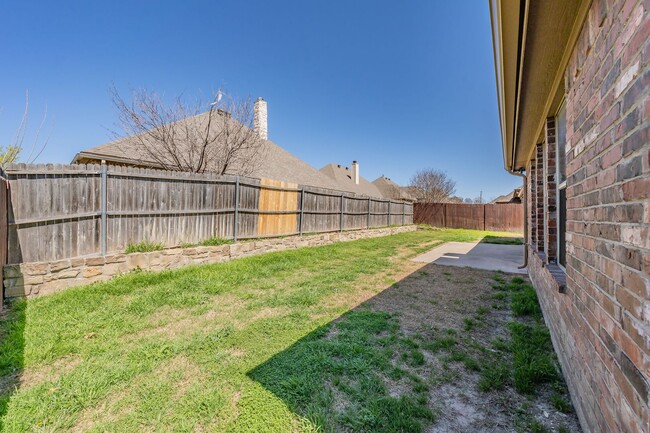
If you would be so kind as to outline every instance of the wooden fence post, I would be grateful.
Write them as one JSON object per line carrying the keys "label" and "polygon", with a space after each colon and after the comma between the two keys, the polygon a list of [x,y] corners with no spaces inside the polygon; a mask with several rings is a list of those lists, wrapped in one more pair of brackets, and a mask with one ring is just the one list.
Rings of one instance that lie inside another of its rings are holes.
{"label": "wooden fence post", "polygon": [[485,232],[486,228],[486,206],[487,205],[483,204],[483,229]]}
{"label": "wooden fence post", "polygon": [[388,203],[388,221],[387,226],[390,226],[391,224],[391,201],[389,198]]}
{"label": "wooden fence post", "polygon": [[402,226],[406,225],[405,224],[405,202],[402,202]]}
{"label": "wooden fence post", "polygon": [[343,211],[344,199],[344,195],[342,192],[340,199],[340,230],[342,233],[343,229]]}
{"label": "wooden fence post", "polygon": [[105,256],[107,252],[107,166],[106,161],[102,160],[101,163],[101,171],[100,194],[101,220],[100,234],[101,250],[101,255]]}
{"label": "wooden fence post", "polygon": [[370,223],[371,225],[371,199],[369,196],[368,200],[368,204],[367,223],[367,228],[369,229],[371,228]]}
{"label": "wooden fence post", "polygon": [[236,242],[238,234],[238,214],[239,202],[240,184],[240,180],[239,176],[236,177],[235,188],[234,210],[233,233],[233,241]]}
{"label": "wooden fence post", "polygon": [[304,186],[301,190],[300,203],[301,201],[300,208],[300,214],[299,229],[299,233],[302,237],[303,232],[303,228],[304,210],[304,201],[305,193]]}

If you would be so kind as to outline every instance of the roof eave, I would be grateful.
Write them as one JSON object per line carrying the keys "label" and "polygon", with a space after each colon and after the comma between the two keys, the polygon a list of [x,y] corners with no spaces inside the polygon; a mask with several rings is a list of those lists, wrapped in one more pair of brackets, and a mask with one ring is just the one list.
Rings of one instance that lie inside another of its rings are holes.
{"label": "roof eave", "polygon": [[494,54],[495,73],[504,165],[506,171],[512,171],[512,166],[516,116],[517,84],[519,73],[519,61],[521,45],[520,23],[522,11],[522,3],[517,0],[489,0],[492,34]]}

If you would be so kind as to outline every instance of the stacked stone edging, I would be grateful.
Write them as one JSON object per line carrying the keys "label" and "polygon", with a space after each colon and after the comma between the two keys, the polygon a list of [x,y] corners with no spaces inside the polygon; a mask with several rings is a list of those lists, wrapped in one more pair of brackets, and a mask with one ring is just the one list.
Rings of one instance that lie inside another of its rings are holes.
{"label": "stacked stone edging", "polygon": [[56,292],[71,287],[109,280],[118,275],[137,269],[152,271],[159,271],[197,264],[217,263],[248,256],[309,246],[318,246],[347,241],[385,236],[418,230],[416,225],[340,232],[280,238],[271,238],[210,247],[202,246],[183,248],[177,247],[154,252],[126,254],[117,252],[103,256],[81,257],[49,262],[39,262],[9,265],[4,266],[3,282],[6,298],[21,297],[31,297]]}

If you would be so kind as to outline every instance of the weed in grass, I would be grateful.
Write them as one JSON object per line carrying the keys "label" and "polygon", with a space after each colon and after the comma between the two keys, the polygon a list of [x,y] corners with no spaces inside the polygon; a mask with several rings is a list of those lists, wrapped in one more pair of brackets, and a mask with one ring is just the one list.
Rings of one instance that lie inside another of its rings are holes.
{"label": "weed in grass", "polygon": [[477,315],[482,316],[487,315],[485,314],[489,313],[489,309],[486,307],[482,307],[484,306],[477,308]]}
{"label": "weed in grass", "polygon": [[200,242],[199,245],[204,246],[217,246],[229,244],[231,244],[234,242],[231,240],[218,237],[211,237]]}
{"label": "weed in grass", "polygon": [[494,303],[493,302],[492,307],[494,310],[498,310],[503,309],[503,305],[502,304]]}
{"label": "weed in grass", "polygon": [[515,322],[511,322],[509,326],[512,336],[512,342],[511,349],[513,353],[514,385],[517,391],[526,394],[533,393],[537,385],[543,383],[549,383],[559,379],[552,357],[554,353],[549,333],[545,326],[539,324],[531,325]]}
{"label": "weed in grass", "polygon": [[442,337],[424,345],[424,348],[430,351],[435,352],[441,349],[449,349],[456,345],[456,339],[453,337]]}
{"label": "weed in grass", "polygon": [[570,433],[570,432],[567,426],[565,425],[560,425],[558,428],[558,433]]}
{"label": "weed in grass", "polygon": [[552,405],[558,410],[563,413],[570,413],[572,409],[571,404],[561,395],[554,391],[551,393],[550,400]]}
{"label": "weed in grass", "polygon": [[465,352],[458,350],[453,350],[450,354],[443,358],[443,362],[448,362],[446,363],[455,362],[459,362],[463,363],[465,367],[469,370],[476,371],[480,371],[481,368],[477,361]]}
{"label": "weed in grass", "polygon": [[538,301],[536,293],[533,287],[529,285],[524,285],[520,291],[513,293],[511,307],[515,316],[531,316],[535,318],[542,318],[542,313]]}
{"label": "weed in grass", "polygon": [[413,366],[421,366],[425,364],[425,358],[421,351],[413,350],[411,353],[411,359],[410,364]]}
{"label": "weed in grass", "polygon": [[531,433],[550,433],[550,430],[542,423],[536,420],[532,420],[529,424],[528,428]]}
{"label": "weed in grass", "polygon": [[496,300],[505,300],[507,297],[508,296],[507,293],[501,292],[493,295],[492,298]]}
{"label": "weed in grass", "polygon": [[158,251],[163,250],[165,248],[163,243],[156,243],[145,240],[139,243],[132,244],[128,244],[125,250],[125,254],[140,253]]}
{"label": "weed in grass", "polygon": [[464,321],[464,330],[467,331],[471,331],[476,325],[475,321],[473,319],[469,318],[465,318]]}
{"label": "weed in grass", "polygon": [[511,347],[509,342],[503,338],[501,337],[495,337],[491,342],[495,349],[503,352],[507,352],[511,350]]}
{"label": "weed in grass", "polygon": [[501,362],[499,363],[490,363],[481,370],[481,376],[478,383],[478,389],[485,392],[490,391],[502,390],[508,382],[510,374],[510,369],[505,363]]}

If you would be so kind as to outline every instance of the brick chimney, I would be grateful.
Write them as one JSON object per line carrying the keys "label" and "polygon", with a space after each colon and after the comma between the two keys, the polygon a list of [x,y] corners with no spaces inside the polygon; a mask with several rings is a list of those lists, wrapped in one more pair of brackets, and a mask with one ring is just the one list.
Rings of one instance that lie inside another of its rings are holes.
{"label": "brick chimney", "polygon": [[357,161],[353,161],[352,163],[353,179],[356,185],[357,184],[358,186],[359,182],[359,164]]}
{"label": "brick chimney", "polygon": [[262,97],[258,97],[254,104],[254,129],[260,138],[267,140],[268,138],[268,132],[267,109],[267,103]]}

